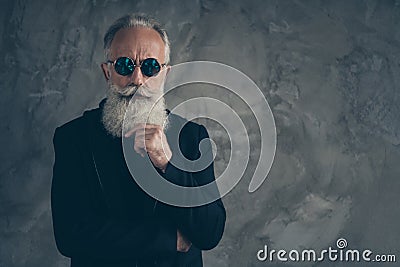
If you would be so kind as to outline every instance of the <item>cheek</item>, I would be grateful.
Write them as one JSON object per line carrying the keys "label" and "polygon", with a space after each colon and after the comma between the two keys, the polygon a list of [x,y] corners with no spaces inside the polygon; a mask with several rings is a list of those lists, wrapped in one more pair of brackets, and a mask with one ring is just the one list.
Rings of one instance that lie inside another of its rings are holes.
{"label": "cheek", "polygon": [[128,84],[129,86],[129,76],[123,76],[119,75],[114,71],[113,71],[110,78],[111,82],[116,85],[122,88],[127,86]]}

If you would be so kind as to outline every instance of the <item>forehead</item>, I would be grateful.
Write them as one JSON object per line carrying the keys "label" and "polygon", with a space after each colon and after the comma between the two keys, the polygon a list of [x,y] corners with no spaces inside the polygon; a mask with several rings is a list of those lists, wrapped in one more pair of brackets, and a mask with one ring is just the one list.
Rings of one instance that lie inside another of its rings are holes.
{"label": "forehead", "polygon": [[161,62],[165,62],[165,46],[163,42],[159,33],[152,29],[141,27],[132,27],[119,30],[114,37],[110,47],[111,57],[115,59],[122,56],[127,56],[133,59],[138,60],[142,60],[150,57],[155,58]]}

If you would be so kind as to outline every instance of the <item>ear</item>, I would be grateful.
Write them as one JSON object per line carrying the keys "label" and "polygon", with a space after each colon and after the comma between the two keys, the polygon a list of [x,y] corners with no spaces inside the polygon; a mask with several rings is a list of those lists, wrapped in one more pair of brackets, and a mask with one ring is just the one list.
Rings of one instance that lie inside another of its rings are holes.
{"label": "ear", "polygon": [[111,74],[109,70],[108,65],[107,63],[101,63],[101,67],[103,72],[103,74],[107,82],[110,78]]}

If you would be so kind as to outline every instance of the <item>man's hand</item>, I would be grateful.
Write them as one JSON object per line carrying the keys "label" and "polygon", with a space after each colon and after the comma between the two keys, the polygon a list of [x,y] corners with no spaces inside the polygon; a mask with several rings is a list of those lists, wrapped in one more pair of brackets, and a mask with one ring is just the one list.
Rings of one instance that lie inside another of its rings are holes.
{"label": "man's hand", "polygon": [[189,251],[190,248],[192,244],[178,229],[177,232],[177,251],[180,252],[185,252]]}
{"label": "man's hand", "polygon": [[155,166],[164,172],[167,165],[172,156],[172,152],[171,151],[162,127],[158,125],[150,124],[146,124],[142,123],[144,124],[139,124],[125,134],[125,137],[129,137],[135,133],[134,150],[138,153],[143,157],[148,154],[154,166]]}

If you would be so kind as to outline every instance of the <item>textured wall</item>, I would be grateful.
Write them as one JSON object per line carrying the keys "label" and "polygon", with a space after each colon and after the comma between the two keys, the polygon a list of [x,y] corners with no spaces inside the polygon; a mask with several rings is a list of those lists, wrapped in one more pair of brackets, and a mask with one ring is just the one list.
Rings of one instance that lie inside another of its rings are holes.
{"label": "textured wall", "polygon": [[[256,260],[256,252],[266,244],[276,249],[311,248],[318,250],[332,246],[339,237],[345,237],[351,248],[370,249],[377,253],[393,253],[400,257],[400,237],[398,196],[400,192],[400,104],[400,1],[394,1],[207,1],[62,1],[58,0],[1,2],[0,53],[1,164],[0,171],[0,266],[67,266],[69,261],[58,254],[53,240],[49,198],[53,160],[52,136],[55,128],[95,106],[104,95],[106,88],[98,65],[103,60],[102,37],[107,26],[120,15],[133,11],[147,12],[164,22],[172,38],[172,64],[193,60],[211,60],[231,65],[244,72],[258,84],[268,100],[276,120],[278,138],[276,158],[267,180],[253,195],[246,192],[253,162],[241,183],[224,198],[228,214],[225,236],[217,248],[204,254],[206,266],[267,266]],[[217,172],[221,172],[225,156],[218,156]],[[257,156],[257,138],[253,139],[253,157]],[[331,266],[330,261],[313,266]],[[276,261],[268,266],[280,266]],[[349,266],[338,262],[335,266]],[[284,266],[302,266],[288,263]]]}

